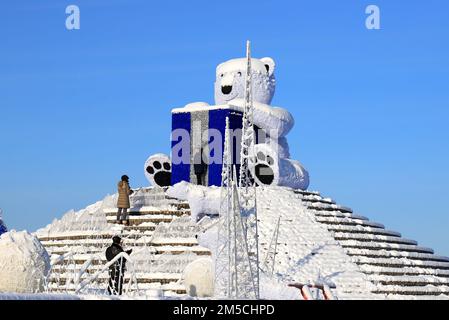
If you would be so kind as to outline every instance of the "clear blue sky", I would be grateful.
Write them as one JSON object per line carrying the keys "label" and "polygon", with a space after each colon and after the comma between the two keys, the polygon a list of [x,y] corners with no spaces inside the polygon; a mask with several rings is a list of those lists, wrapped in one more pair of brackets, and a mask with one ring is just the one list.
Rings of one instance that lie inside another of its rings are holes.
{"label": "clear blue sky", "polygon": [[[449,255],[448,165],[449,161],[449,4],[446,0],[398,1],[216,1],[138,1],[31,0],[5,2],[0,9],[0,205],[4,210],[4,219],[9,228],[35,230],[72,208],[80,209],[114,192],[117,180],[124,172],[130,176],[132,187],[147,185],[142,166],[148,156],[157,152],[168,153],[171,123],[170,109],[195,101],[213,102],[213,85],[216,65],[228,59],[244,56],[245,40],[251,38],[254,57],[271,56],[277,63],[277,90],[273,104],[287,108],[295,117],[296,125],[288,137],[294,158],[300,160],[311,172],[311,187],[364,215],[444,255]],[[365,7],[374,3],[381,8],[381,31],[366,30],[365,25]],[[76,3],[81,11],[81,30],[69,31],[65,28],[65,7]]]}

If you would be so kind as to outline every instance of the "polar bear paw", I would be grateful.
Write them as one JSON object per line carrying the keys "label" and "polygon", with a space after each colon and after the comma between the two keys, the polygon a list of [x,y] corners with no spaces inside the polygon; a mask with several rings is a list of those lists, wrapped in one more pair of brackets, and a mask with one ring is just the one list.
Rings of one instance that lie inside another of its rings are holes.
{"label": "polar bear paw", "polygon": [[274,153],[272,149],[266,145],[262,144],[259,144],[254,147],[255,158],[255,162],[252,169],[252,174],[257,185],[277,185],[279,180],[279,173],[278,156]]}
{"label": "polar bear paw", "polygon": [[156,154],[151,156],[146,160],[144,170],[145,168],[145,175],[148,180],[153,186],[157,186],[162,187],[170,186],[171,182],[171,160],[167,155],[163,154]]}

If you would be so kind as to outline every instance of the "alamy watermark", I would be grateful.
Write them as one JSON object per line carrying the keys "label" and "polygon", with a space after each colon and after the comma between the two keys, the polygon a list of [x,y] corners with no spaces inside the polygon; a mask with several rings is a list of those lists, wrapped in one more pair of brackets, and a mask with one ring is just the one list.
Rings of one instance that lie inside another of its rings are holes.
{"label": "alamy watermark", "polygon": [[365,10],[365,13],[369,15],[368,16],[365,21],[365,25],[368,30],[379,30],[380,28],[380,8],[376,5],[368,5]]}
{"label": "alamy watermark", "polygon": [[70,5],[66,7],[65,13],[69,15],[66,18],[65,25],[68,30],[79,30],[80,28],[80,10],[78,6],[76,5]]}
{"label": "alamy watermark", "polygon": [[[176,165],[181,164],[199,164],[203,163],[208,165],[213,164],[223,164],[224,143],[225,139],[221,131],[213,128],[206,129],[202,132],[196,130],[192,133],[185,129],[179,128],[173,130],[171,135],[172,149],[172,163]],[[242,134],[242,129],[238,128],[236,129],[229,129],[229,136],[230,156],[233,164],[240,164],[240,158]],[[268,133],[263,130],[255,130],[255,137],[257,144],[262,143],[270,147],[273,156],[279,155],[279,143],[277,138],[273,138],[278,135],[276,130],[272,130]],[[254,148],[249,148],[249,153],[250,157],[256,157],[257,155]],[[200,139],[196,138],[200,135]]]}

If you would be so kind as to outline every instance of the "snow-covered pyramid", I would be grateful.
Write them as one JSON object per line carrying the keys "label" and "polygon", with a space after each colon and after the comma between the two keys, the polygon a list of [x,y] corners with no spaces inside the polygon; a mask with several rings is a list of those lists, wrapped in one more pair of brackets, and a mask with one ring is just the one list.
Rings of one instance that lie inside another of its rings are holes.
{"label": "snow-covered pyramid", "polygon": [[193,223],[189,216],[190,212],[188,203],[169,198],[161,187],[137,189],[131,197],[130,226],[116,224],[116,206],[117,194],[108,197],[78,212],[70,211],[60,219],[37,231],[36,234],[51,256],[52,266],[47,288],[51,292],[104,294],[107,287],[108,272],[106,267],[105,250],[112,242],[113,235],[121,235],[125,249],[133,249],[132,257],[133,261],[127,263],[128,272],[125,277],[125,294],[136,296],[160,295],[164,293],[170,295],[185,294],[185,287],[179,283],[185,267],[194,260],[205,255],[210,255],[210,251],[206,248],[199,246],[195,236],[200,230],[200,225]]}
{"label": "snow-covered pyramid", "polygon": [[[316,192],[297,190],[284,187],[258,187],[257,193],[260,240],[260,254],[262,267],[269,248],[273,248],[273,236],[279,222],[275,261],[272,273],[263,275],[261,283],[261,297],[269,299],[284,298],[299,298],[299,292],[287,287],[292,283],[326,283],[333,287],[333,294],[338,299],[449,299],[449,258],[435,255],[432,249],[421,247],[415,241],[402,238],[399,233],[385,229],[382,224],[372,222]],[[48,287],[50,291],[73,292],[84,282],[89,282],[79,293],[103,294],[106,287],[107,272],[101,270],[105,263],[104,252],[114,234],[121,234],[125,239],[125,248],[133,247],[134,266],[127,273],[124,283],[129,283],[128,295],[147,296],[156,290],[161,294],[176,296],[186,294],[183,279],[183,271],[191,261],[214,254],[216,233],[214,228],[218,213],[220,188],[196,186],[186,183],[181,183],[167,189],[155,188],[140,189],[134,197],[131,212],[131,225],[126,227],[114,224],[115,214],[114,202],[116,195],[108,196],[103,200],[78,212],[71,212],[36,233],[52,257],[53,265]],[[98,274],[94,281],[87,281]]]}

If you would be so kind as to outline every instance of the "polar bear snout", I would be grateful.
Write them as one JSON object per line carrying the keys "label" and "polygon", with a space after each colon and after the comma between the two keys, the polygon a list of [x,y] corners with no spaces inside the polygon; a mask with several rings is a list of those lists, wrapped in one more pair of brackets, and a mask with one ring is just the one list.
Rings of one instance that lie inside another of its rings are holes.
{"label": "polar bear snout", "polygon": [[226,86],[222,86],[221,89],[222,93],[228,95],[226,94],[230,94],[232,91],[232,86],[230,85],[224,85]]}

